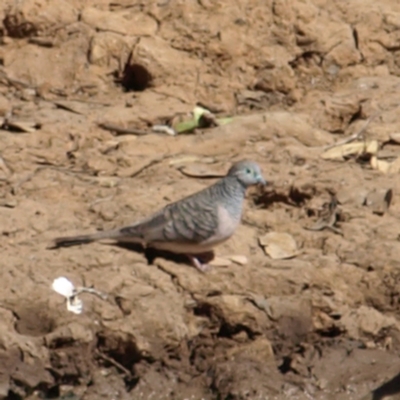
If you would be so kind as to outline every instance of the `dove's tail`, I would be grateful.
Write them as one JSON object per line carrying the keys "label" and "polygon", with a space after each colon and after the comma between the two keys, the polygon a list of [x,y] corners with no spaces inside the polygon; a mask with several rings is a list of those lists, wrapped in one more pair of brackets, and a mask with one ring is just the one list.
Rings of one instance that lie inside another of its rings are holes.
{"label": "dove's tail", "polygon": [[76,245],[85,244],[93,242],[104,239],[111,239],[118,240],[122,239],[123,235],[119,229],[115,230],[102,231],[95,233],[91,234],[71,236],[61,237],[55,238],[52,242],[48,247],[49,248],[67,247]]}

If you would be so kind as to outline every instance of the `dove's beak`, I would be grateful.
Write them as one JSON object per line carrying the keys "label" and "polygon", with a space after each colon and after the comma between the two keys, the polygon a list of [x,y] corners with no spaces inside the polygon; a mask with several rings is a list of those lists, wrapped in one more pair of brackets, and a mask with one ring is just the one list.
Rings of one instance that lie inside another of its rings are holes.
{"label": "dove's beak", "polygon": [[258,178],[258,183],[264,186],[268,184],[267,183],[265,179],[264,179],[262,175],[259,175]]}

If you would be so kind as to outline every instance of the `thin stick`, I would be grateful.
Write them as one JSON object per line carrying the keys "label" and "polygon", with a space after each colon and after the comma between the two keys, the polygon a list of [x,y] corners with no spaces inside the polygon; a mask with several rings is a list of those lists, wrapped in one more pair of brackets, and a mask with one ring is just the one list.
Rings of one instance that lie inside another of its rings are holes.
{"label": "thin stick", "polygon": [[365,123],[361,128],[361,129],[350,136],[333,144],[326,147],[325,146],[325,150],[329,150],[329,149],[349,143],[356,140],[360,138],[360,137],[364,132],[372,121],[379,115],[384,111],[379,111],[367,119]]}
{"label": "thin stick", "polygon": [[158,164],[166,159],[167,159],[171,156],[160,156],[162,157],[157,157],[149,161],[144,165],[137,170],[130,174],[129,177],[132,178],[137,176],[144,171],[149,168],[157,164]]}
{"label": "thin stick", "polygon": [[95,352],[99,357],[113,365],[118,369],[128,376],[132,376],[132,374],[129,370],[119,363],[112,358],[108,356],[96,349]]}
{"label": "thin stick", "polygon": [[106,123],[98,123],[98,126],[103,129],[114,132],[116,135],[121,134],[128,134],[139,135],[139,136],[143,135],[147,135],[152,132],[150,132],[141,130],[133,128],[126,128],[118,126],[118,125]]}
{"label": "thin stick", "polygon": [[198,174],[187,172],[184,170],[184,166],[181,166],[177,168],[177,170],[187,177],[205,179],[215,179],[220,178],[224,176],[224,174],[212,173],[200,175]]}
{"label": "thin stick", "polygon": [[92,294],[102,299],[102,300],[106,300],[108,299],[108,295],[107,294],[90,287],[79,287],[75,289],[74,297],[75,296],[77,296],[82,293],[87,293]]}

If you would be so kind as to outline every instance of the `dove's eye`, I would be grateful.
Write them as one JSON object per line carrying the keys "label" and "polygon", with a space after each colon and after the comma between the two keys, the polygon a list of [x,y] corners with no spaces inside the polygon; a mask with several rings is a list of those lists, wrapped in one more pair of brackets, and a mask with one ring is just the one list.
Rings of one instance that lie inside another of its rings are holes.
{"label": "dove's eye", "polygon": [[251,169],[247,168],[246,171],[247,174],[251,174],[252,173]]}

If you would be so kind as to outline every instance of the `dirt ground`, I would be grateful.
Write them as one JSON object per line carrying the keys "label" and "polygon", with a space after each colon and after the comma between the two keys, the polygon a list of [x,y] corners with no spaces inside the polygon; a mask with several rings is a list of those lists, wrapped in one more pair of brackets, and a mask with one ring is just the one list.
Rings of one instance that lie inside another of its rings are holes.
{"label": "dirt ground", "polygon": [[[396,0],[240,0],[222,3],[214,0],[86,0],[3,0],[0,5],[0,218],[2,263],[0,273],[0,399],[230,399],[367,399],[400,398],[400,291],[399,157],[400,130],[400,3]],[[270,186],[249,190],[242,224],[232,239],[217,249],[217,264],[206,275],[167,255],[150,255],[102,243],[52,250],[47,248],[53,237],[123,226],[213,182],[216,175],[225,173],[232,161],[245,158],[258,161]],[[151,132],[151,127],[189,114],[200,103],[220,117],[234,116],[231,123],[175,136]],[[83,314],[68,313],[63,298],[51,289],[52,280],[63,275],[78,285],[91,286],[109,295],[107,300],[83,293]],[[103,122],[150,132],[144,135],[120,134],[99,127]],[[353,144],[328,147],[353,135]],[[231,255],[247,256],[247,263],[228,260]]]}

